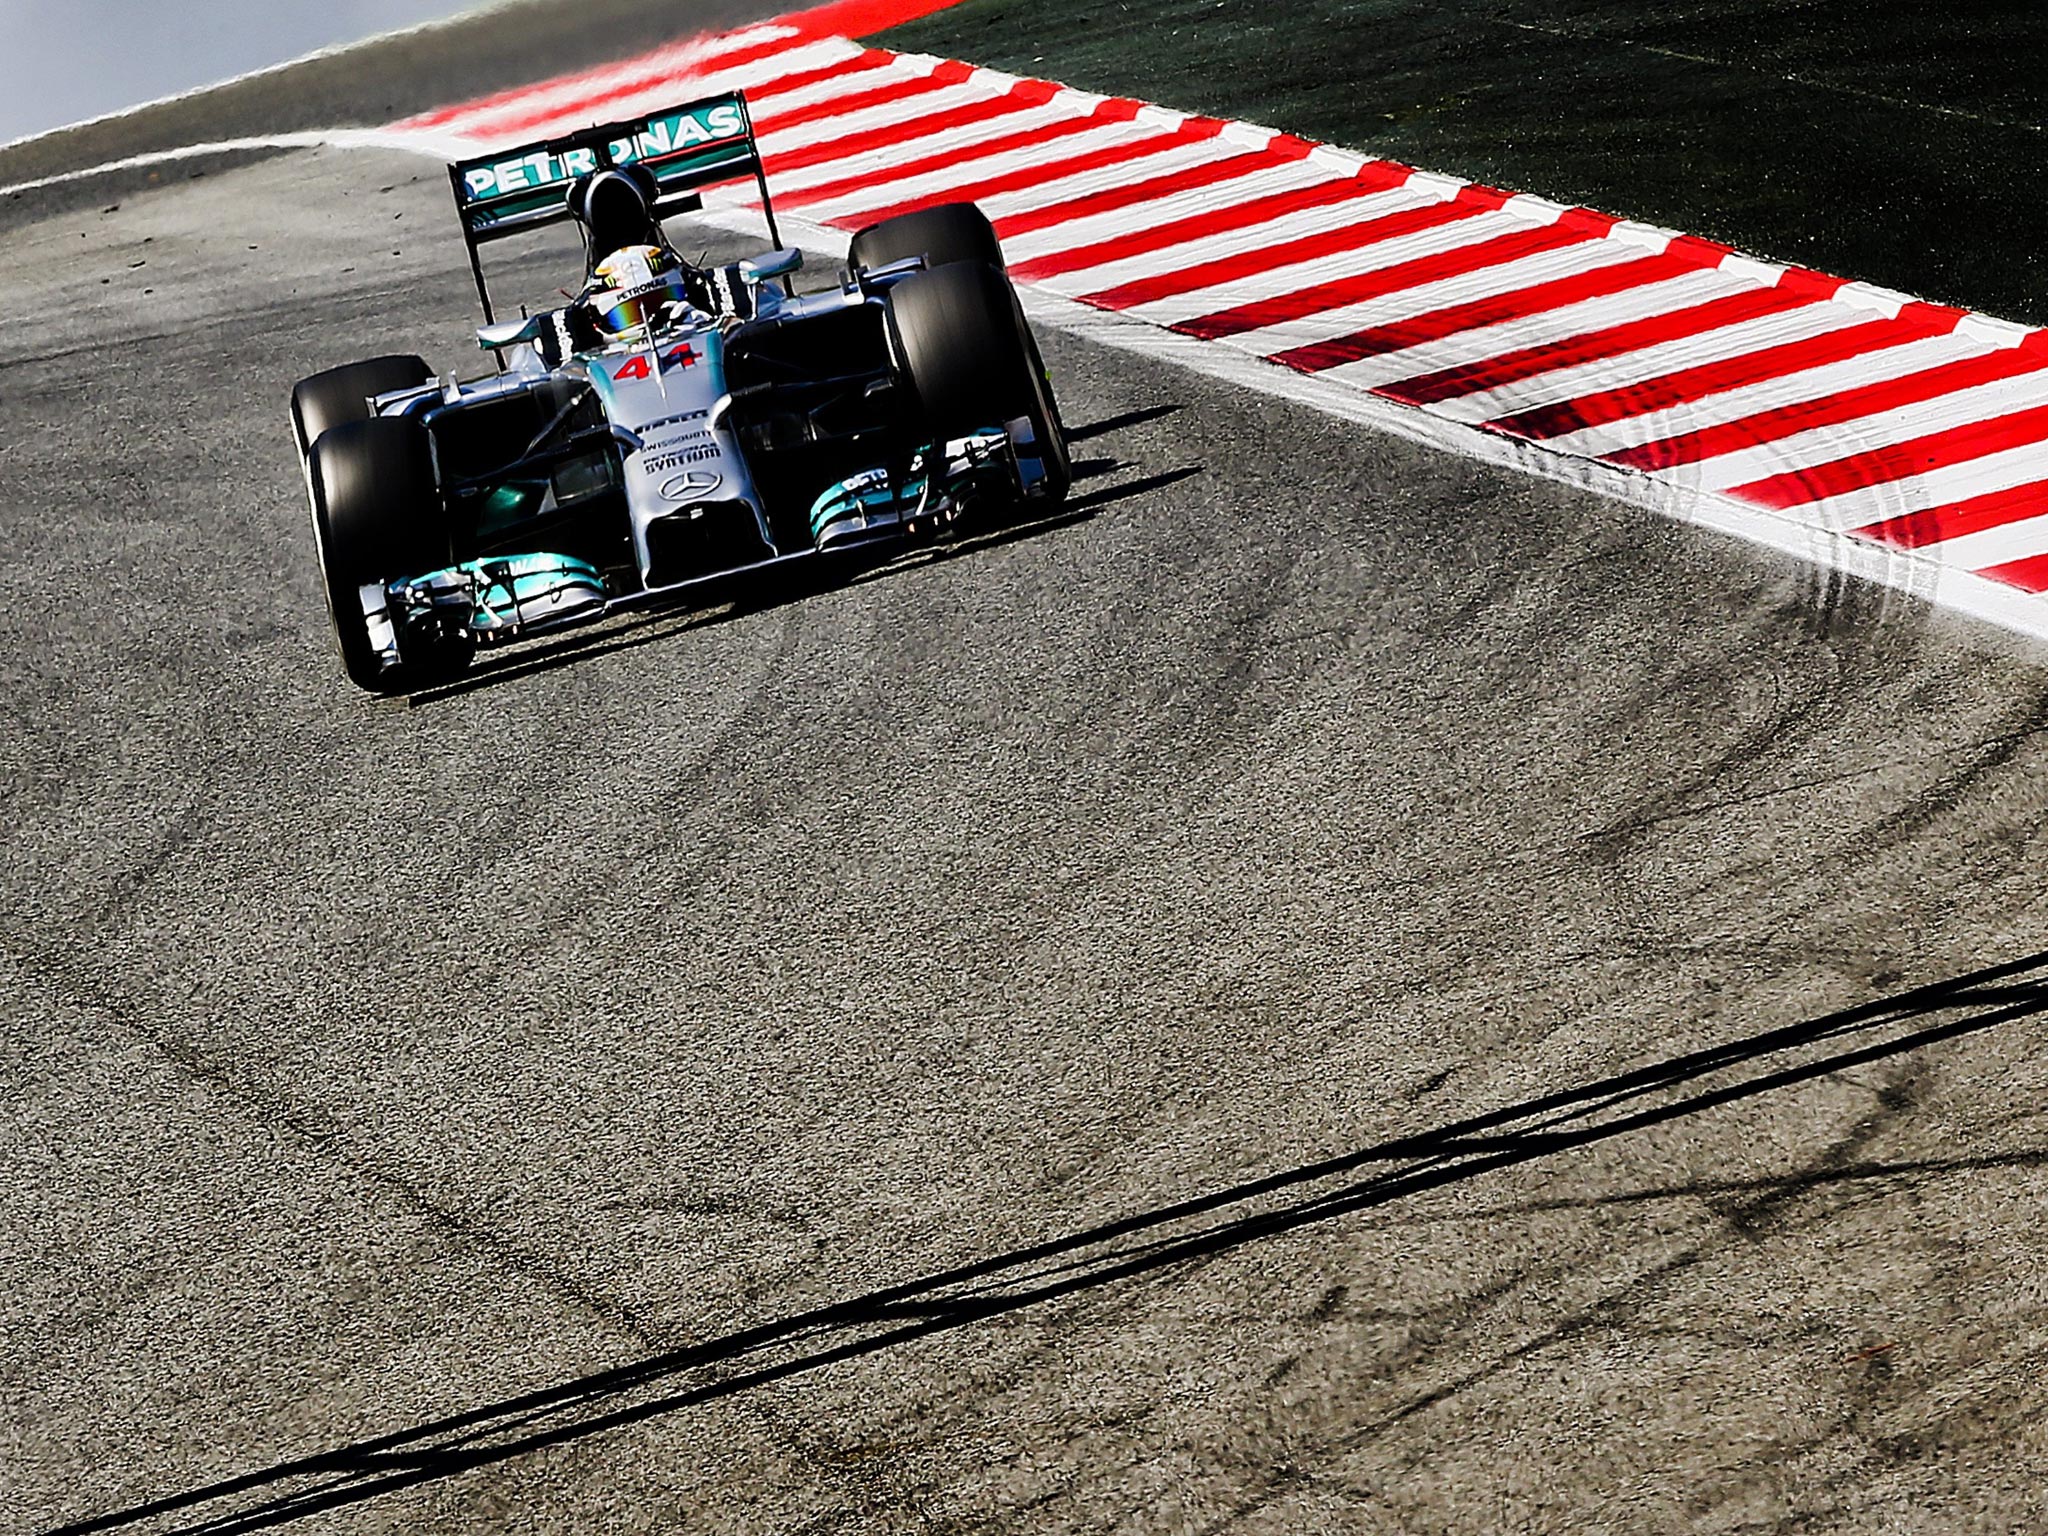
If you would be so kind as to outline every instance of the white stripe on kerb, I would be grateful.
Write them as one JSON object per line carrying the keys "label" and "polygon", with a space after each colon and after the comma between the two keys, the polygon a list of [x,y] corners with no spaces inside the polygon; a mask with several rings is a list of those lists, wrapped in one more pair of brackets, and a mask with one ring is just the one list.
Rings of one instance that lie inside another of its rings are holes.
{"label": "white stripe on kerb", "polygon": [[1609,242],[1588,241],[1485,265],[1375,297],[1315,311],[1227,338],[1233,346],[1265,356],[1375,328],[1482,299],[1501,297],[1597,267],[1619,265],[1636,259],[1635,253]]}
{"label": "white stripe on kerb", "polygon": [[[578,87],[492,105],[451,120],[442,127],[488,144],[522,142],[576,127],[631,115],[632,104],[654,98],[652,106],[669,106],[683,87],[691,96],[750,89],[759,84],[857,55],[860,50],[836,40],[797,47],[753,64],[727,68],[680,51],[673,66],[664,70],[660,60],[645,61],[649,67],[617,71]],[[635,86],[632,82],[645,79],[653,83]]]}
{"label": "white stripe on kerb", "polygon": [[1130,163],[1113,165],[980,199],[980,205],[993,220],[1025,214],[1043,214],[1139,182],[1175,175],[1243,156],[1245,151],[1212,138],[1189,142]]}
{"label": "white stripe on kerb", "polygon": [[1525,222],[1484,210],[1416,232],[1366,244],[1335,254],[1290,263],[1232,279],[1226,282],[1133,306],[1128,312],[1155,323],[1170,325],[1227,312],[1249,303],[1280,298],[1486,242],[1528,228]]}
{"label": "white stripe on kerb", "polygon": [[[2042,506],[2034,515],[1926,547],[1927,554],[1945,563],[1974,571],[2048,553],[2048,515],[2048,506]],[[2040,479],[2044,467],[2039,444],[2012,453],[2026,465],[2029,473],[2010,483],[1994,486],[2002,491]],[[2007,465],[1996,466],[1992,473],[2001,481],[2008,477]],[[1953,497],[1945,505],[1968,497]],[[1980,469],[1975,476],[1981,481],[1984,472]]]}
{"label": "white stripe on kerb", "polygon": [[1751,384],[1734,387],[1694,400],[1561,435],[1549,441],[1559,451],[1604,455],[1743,420],[1792,405],[1823,400],[1863,386],[1909,375],[1983,351],[1950,335],[1904,340],[1893,346]]}
{"label": "white stripe on kerb", "polygon": [[771,122],[760,125],[759,148],[766,159],[887,128],[903,129],[905,151],[919,137],[912,124],[969,106],[1004,100],[1007,92],[970,81],[947,84],[895,101],[822,118],[781,130]]}
{"label": "white stripe on kerb", "polygon": [[[2048,478],[2048,464],[2040,442],[2021,445],[1922,475],[1863,487],[1778,514],[1830,530],[1852,530],[1910,514],[1953,506],[1983,495],[2007,491]],[[2021,556],[2004,553],[2017,547],[2012,530],[2043,521],[2032,517],[2018,523],[1923,547],[1927,558],[1976,570]],[[1659,476],[1669,483],[1684,484],[1675,477]]]}
{"label": "white stripe on kerb", "polygon": [[[886,167],[851,191],[830,198],[809,200],[807,205],[815,217],[826,220],[854,216],[866,209],[883,208],[922,197],[935,197],[982,180],[1143,138],[1155,141],[1163,149],[1172,142],[1170,135],[1152,129],[1134,135],[1126,124],[1095,125],[1071,131],[1045,143],[976,158],[966,155],[942,168],[906,177],[896,175]],[[920,159],[933,151],[921,141],[906,147],[898,162]],[[984,211],[996,217],[995,203],[983,200]],[[1068,178],[1048,179],[1059,185],[1072,184]]]}
{"label": "white stripe on kerb", "polygon": [[500,93],[451,109],[440,109],[408,119],[395,126],[430,128],[460,119],[488,127],[494,120],[559,111],[621,89],[622,83],[660,73],[674,79],[689,78],[708,63],[757,42],[798,35],[791,28],[763,26],[739,33],[664,47],[626,61],[568,76],[518,93]]}
{"label": "white stripe on kerb", "polygon": [[[1103,292],[1127,283],[1183,270],[1191,266],[1272,248],[1293,239],[1371,220],[1424,202],[1414,194],[1398,189],[1364,193],[1314,209],[1302,210],[1134,255],[1067,271],[1045,281],[1054,290],[1077,295]],[[1136,228],[1156,229],[1180,219],[1206,215],[1228,207],[1343,179],[1301,162],[1257,171],[1223,185],[1196,189],[1154,203]],[[1093,241],[1062,242],[1039,255],[1071,250]],[[1071,225],[1054,226],[1055,232],[1066,232]]]}
{"label": "white stripe on kerb", "polygon": [[[1164,148],[1172,135],[1151,129],[1135,131],[1126,123],[1097,121],[1047,141],[988,155],[965,154],[942,167],[909,176],[893,176],[888,161],[879,162],[876,174],[856,190],[807,204],[817,218],[839,218],[861,208],[883,207],[916,199],[941,196],[960,188],[1126,144],[1151,141]],[[927,142],[919,141],[906,146],[894,158],[896,164],[913,163],[937,152]]]}
{"label": "white stripe on kerb", "polygon": [[751,88],[751,82],[743,77],[753,72],[742,68],[730,79],[718,72],[708,74],[682,73],[633,88],[622,85],[601,96],[567,103],[530,120],[517,113],[503,112],[461,124],[465,135],[497,147],[505,147],[663,108],[674,103],[678,96],[701,96]]}
{"label": "white stripe on kerb", "polygon": [[1836,423],[1704,461],[1699,468],[1698,483],[1710,489],[1727,490],[1781,473],[1817,467],[1889,444],[1899,444],[1939,432],[1985,422],[2048,402],[2048,375],[2038,372],[1982,385],[1840,423]]}
{"label": "white stripe on kerb", "polygon": [[[1150,230],[1211,211],[1223,200],[1237,200],[1239,188],[1246,199],[1257,194],[1267,172],[1259,172],[1223,187],[1190,188],[1079,219],[1071,219],[1006,239],[1004,245],[1012,261],[1019,262],[1084,248],[1140,230]],[[1313,178],[1305,174],[1303,182],[1288,182],[1282,187],[1311,184]],[[1315,213],[1299,216],[1313,219]]]}
{"label": "white stripe on kerb", "polygon": [[871,172],[880,175],[912,158],[961,151],[1016,133],[1036,131],[1087,115],[1085,109],[1063,94],[1048,102],[935,133],[921,135],[912,145],[894,145],[778,173],[773,183],[777,200],[803,201],[808,190]]}
{"label": "white stripe on kerb", "polygon": [[1557,345],[1606,328],[1660,315],[1710,300],[1725,291],[1725,281],[1709,270],[1676,274],[1615,293],[1517,317],[1507,321],[1465,331],[1328,370],[1331,376],[1359,388],[1375,388],[1509,355],[1538,346]]}
{"label": "white stripe on kerb", "polygon": [[1855,316],[1821,302],[1734,323],[1704,329],[1644,348],[1523,379],[1434,407],[1457,420],[1477,423],[1620,388],[1633,387],[1678,369],[1715,362],[1785,343],[1802,340],[1856,323]]}

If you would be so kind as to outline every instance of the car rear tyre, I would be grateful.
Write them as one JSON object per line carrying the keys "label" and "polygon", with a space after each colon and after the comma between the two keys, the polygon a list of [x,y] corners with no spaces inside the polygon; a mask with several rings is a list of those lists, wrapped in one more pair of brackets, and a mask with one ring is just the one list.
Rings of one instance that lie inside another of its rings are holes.
{"label": "car rear tyre", "polygon": [[991,222],[971,203],[952,203],[884,220],[859,231],[850,242],[848,263],[855,272],[864,272],[915,257],[923,257],[929,269],[969,261],[1003,270],[1007,265]]}
{"label": "car rear tyre", "polygon": [[325,431],[345,423],[370,419],[372,412],[368,402],[371,397],[425,384],[434,376],[422,358],[409,355],[387,355],[328,370],[301,381],[292,391],[291,414],[295,438],[302,459]]}
{"label": "car rear tyre", "polygon": [[1050,500],[1063,499],[1071,484],[1071,469],[1057,407],[1034,342],[1008,279],[994,268],[978,263],[958,263],[910,276],[889,291],[888,310],[891,344],[917,398],[925,426],[935,443],[1028,417],[1044,455]]}
{"label": "car rear tyre", "polygon": [[330,619],[345,670],[356,686],[377,693],[397,692],[452,676],[466,664],[473,648],[466,643],[402,640],[398,667],[384,668],[370,636],[360,588],[447,567],[453,558],[425,430],[416,422],[400,418],[374,418],[332,426],[314,441],[307,466],[313,521]]}

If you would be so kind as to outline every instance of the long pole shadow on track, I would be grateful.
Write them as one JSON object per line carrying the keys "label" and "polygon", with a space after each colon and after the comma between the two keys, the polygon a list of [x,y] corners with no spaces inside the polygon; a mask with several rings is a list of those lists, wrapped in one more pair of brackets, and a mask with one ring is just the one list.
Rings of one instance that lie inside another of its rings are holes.
{"label": "long pole shadow on track", "polygon": [[[152,1521],[179,1532],[218,1536],[273,1527],[582,1439],[1041,1304],[1159,1272],[1262,1240],[2047,1013],[2048,951],[1536,1098],[749,1328],[634,1363],[58,1528],[51,1536],[82,1536]],[[1894,1163],[1839,1167],[1770,1184],[1901,1176],[1942,1164]],[[2048,1158],[2044,1153],[1967,1159],[1955,1167],[1995,1167]]]}

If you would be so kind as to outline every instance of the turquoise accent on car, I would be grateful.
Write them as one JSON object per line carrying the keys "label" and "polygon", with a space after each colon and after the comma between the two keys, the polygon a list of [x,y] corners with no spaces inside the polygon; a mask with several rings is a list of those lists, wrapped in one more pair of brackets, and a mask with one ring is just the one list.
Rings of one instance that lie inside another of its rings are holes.
{"label": "turquoise accent on car", "polygon": [[925,447],[914,455],[901,482],[893,481],[886,467],[876,467],[834,484],[814,502],[809,515],[814,544],[821,551],[852,546],[902,534],[907,524],[930,516],[949,521],[988,487],[990,475],[1007,476],[1003,464],[1011,444],[1005,431],[993,427],[944,444]]}
{"label": "turquoise accent on car", "polygon": [[495,529],[504,528],[538,510],[544,501],[549,485],[544,481],[512,481],[494,487],[482,497],[477,519],[479,533],[488,533]]}
{"label": "turquoise accent on car", "polygon": [[607,594],[601,574],[587,562],[558,553],[537,553],[471,561],[391,585],[390,596],[403,625],[424,621],[465,629],[480,639],[507,638],[574,619],[606,604]]}
{"label": "turquoise accent on car", "polygon": [[930,479],[922,470],[923,454],[913,461],[912,470],[900,486],[891,479],[886,468],[870,469],[832,486],[815,501],[809,515],[814,544],[822,550],[884,532],[896,532],[904,521],[917,515],[924,504]]}

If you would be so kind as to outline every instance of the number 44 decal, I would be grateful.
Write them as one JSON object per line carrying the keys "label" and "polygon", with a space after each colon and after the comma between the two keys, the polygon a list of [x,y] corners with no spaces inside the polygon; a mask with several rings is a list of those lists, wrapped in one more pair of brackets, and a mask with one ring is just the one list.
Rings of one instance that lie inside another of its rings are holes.
{"label": "number 44 decal", "polygon": [[[688,368],[700,360],[701,356],[686,340],[659,356],[664,371],[673,368]],[[651,371],[648,354],[642,353],[631,357],[611,375],[615,381],[621,381],[650,378]]]}

